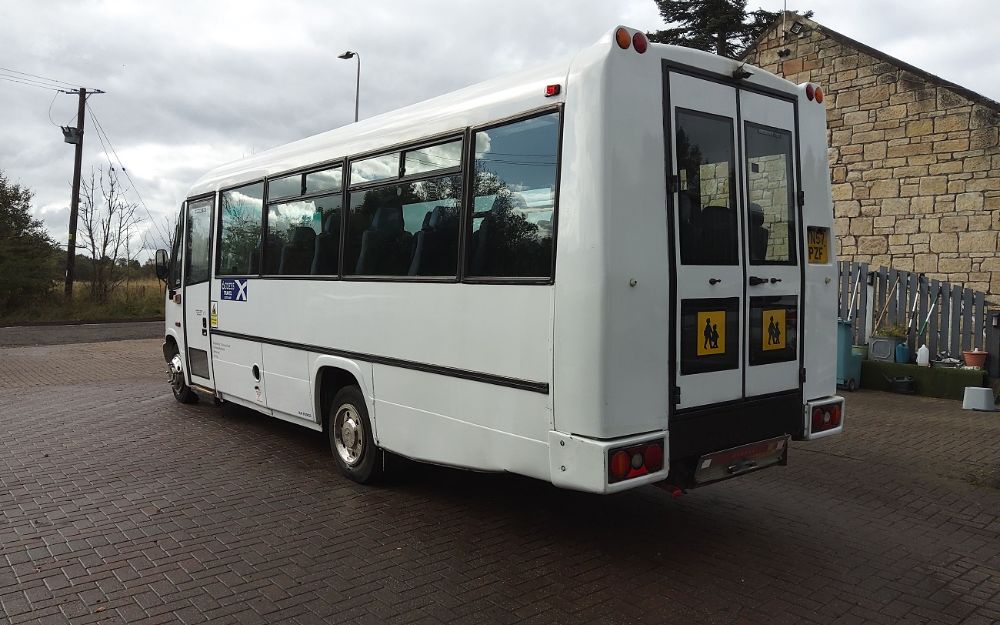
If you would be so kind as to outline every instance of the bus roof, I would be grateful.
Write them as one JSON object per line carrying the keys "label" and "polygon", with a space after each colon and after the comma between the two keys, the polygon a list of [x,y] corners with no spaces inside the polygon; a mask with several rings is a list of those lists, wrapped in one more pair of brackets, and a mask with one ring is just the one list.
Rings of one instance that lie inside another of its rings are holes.
{"label": "bus roof", "polygon": [[[479,83],[442,95],[277,147],[218,166],[201,177],[190,189],[188,198],[282,173],[435,136],[519,114],[564,99],[570,72],[580,70],[580,66],[604,62],[612,51],[615,28],[598,42],[570,57]],[[707,72],[728,75],[744,63],[699,50],[663,44],[650,44],[646,54]],[[752,75],[745,80],[755,85],[793,94],[796,88],[794,84],[765,70],[746,65]],[[562,95],[549,99],[542,97],[545,85],[564,84]]]}

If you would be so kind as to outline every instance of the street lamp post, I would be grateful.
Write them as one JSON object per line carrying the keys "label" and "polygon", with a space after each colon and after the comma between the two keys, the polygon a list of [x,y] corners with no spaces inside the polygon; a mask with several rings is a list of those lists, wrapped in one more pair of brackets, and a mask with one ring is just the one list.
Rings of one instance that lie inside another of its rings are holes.
{"label": "street lamp post", "polygon": [[337,58],[348,60],[346,59],[357,58],[356,94],[355,109],[355,122],[358,121],[359,97],[360,81],[360,54],[354,51],[346,51],[337,57]]}

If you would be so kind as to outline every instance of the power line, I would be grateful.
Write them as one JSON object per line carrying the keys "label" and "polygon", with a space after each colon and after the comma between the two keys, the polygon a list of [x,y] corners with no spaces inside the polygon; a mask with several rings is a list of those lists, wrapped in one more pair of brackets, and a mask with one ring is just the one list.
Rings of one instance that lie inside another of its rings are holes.
{"label": "power line", "polygon": [[0,67],[0,71],[17,74],[33,78],[42,80],[56,84],[62,83],[70,88],[75,88],[78,86],[73,83],[65,81],[49,78],[42,76],[8,68]]}
{"label": "power line", "polygon": [[60,92],[68,93],[69,92],[65,89],[31,80],[32,79],[21,79],[16,77],[0,74],[0,80],[3,80],[11,82]]}
{"label": "power line", "polygon": [[[165,236],[156,219],[153,218],[152,214],[131,178],[127,170],[121,161],[109,137],[96,117],[91,107],[87,106],[98,133],[98,137],[109,161],[112,167],[112,173],[117,179],[117,175],[114,170],[114,166],[110,159],[108,148],[110,146],[110,154],[113,154],[120,168],[128,180],[132,190],[135,194],[151,222],[161,240],[169,245],[169,237]],[[106,139],[107,145],[104,144]]]}
{"label": "power line", "polygon": [[[168,236],[165,236],[156,219],[154,219],[149,209],[130,176],[127,170],[121,161],[109,137],[97,118],[92,108],[87,103],[87,108],[98,132],[98,137],[105,150],[105,154],[110,164],[110,157],[107,150],[108,146],[116,161],[128,180],[132,189],[146,213],[161,240],[168,246],[170,240]],[[106,139],[107,145],[104,144]]]}

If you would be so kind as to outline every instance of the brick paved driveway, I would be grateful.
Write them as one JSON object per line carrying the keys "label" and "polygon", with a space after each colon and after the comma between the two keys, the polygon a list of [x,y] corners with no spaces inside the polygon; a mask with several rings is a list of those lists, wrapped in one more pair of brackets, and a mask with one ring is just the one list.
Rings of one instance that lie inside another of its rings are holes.
{"label": "brick paved driveway", "polygon": [[512,476],[474,474],[405,463],[386,488],[360,488],[337,475],[321,435],[231,407],[176,405],[163,379],[157,341],[144,341],[0,349],[0,623],[197,623],[313,622],[409,623],[988,623],[1000,621],[1000,415],[962,412],[954,402],[865,393],[850,396],[848,433],[836,440],[792,445],[790,464],[688,494],[677,502],[653,486],[612,497],[591,496]]}

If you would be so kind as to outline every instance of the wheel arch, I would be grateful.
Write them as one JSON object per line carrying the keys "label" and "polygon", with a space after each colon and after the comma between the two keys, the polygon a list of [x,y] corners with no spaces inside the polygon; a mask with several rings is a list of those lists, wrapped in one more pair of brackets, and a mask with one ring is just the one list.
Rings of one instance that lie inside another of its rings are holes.
{"label": "wheel arch", "polygon": [[180,343],[174,331],[168,330],[165,335],[162,347],[163,356],[165,361],[169,362],[174,354],[181,354]]}
{"label": "wheel arch", "polygon": [[328,427],[327,410],[337,392],[346,386],[356,385],[360,390],[365,400],[372,427],[374,440],[378,441],[378,434],[374,404],[372,377],[372,367],[370,363],[360,363],[347,359],[331,356],[319,356],[314,365],[313,381],[314,395],[314,410],[325,433]]}

